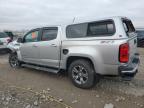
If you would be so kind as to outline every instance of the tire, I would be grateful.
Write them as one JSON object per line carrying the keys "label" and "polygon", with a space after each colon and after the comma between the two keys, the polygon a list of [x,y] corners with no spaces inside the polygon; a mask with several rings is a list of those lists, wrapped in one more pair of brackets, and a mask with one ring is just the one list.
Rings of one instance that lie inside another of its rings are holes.
{"label": "tire", "polygon": [[82,59],[78,59],[80,60],[76,60],[71,63],[68,69],[69,75],[70,78],[73,84],[77,87],[81,88],[86,89],[90,88],[94,86],[96,82],[95,77],[96,77],[94,69],[91,63],[92,62],[87,61],[89,60]]}
{"label": "tire", "polygon": [[7,53],[10,53],[8,54],[12,53],[12,50],[11,49],[7,49]]}
{"label": "tire", "polygon": [[9,58],[9,63],[11,67],[15,68],[19,68],[21,66],[21,62],[19,61],[16,53],[10,53]]}

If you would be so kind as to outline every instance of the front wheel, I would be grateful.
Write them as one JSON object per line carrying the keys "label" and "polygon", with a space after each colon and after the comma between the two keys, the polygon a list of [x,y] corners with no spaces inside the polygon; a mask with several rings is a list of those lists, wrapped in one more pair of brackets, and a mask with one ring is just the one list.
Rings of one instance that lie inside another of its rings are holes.
{"label": "front wheel", "polygon": [[16,68],[20,67],[21,64],[20,61],[19,61],[16,53],[11,53],[9,56],[9,63],[11,67]]}
{"label": "front wheel", "polygon": [[91,63],[92,62],[87,61],[89,60],[82,59],[78,59],[80,60],[76,60],[70,64],[68,71],[69,71],[69,76],[73,83],[76,87],[83,88],[85,89],[93,87],[95,83],[94,84],[95,80],[95,72],[93,67]]}

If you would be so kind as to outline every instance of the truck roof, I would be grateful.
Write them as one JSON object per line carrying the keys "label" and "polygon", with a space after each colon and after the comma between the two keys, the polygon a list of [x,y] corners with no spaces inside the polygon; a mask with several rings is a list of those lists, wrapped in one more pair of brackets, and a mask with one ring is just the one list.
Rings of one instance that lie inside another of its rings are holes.
{"label": "truck roof", "polygon": [[87,17],[79,18],[81,17],[77,18],[75,16],[75,19],[74,17],[72,21],[71,19],[68,23],[64,23],[55,25],[56,24],[52,25],[48,25],[39,27],[36,28],[52,27],[54,27],[65,26],[73,24],[83,23],[86,22],[90,22],[103,20],[110,19],[118,19],[122,18],[129,19],[129,18],[121,16],[114,16],[110,17],[100,17],[102,18],[98,17],[100,18],[91,17],[85,18]]}
{"label": "truck roof", "polygon": [[89,18],[75,18],[73,22],[73,24],[77,23],[81,23],[88,22],[97,21],[109,19],[114,19],[119,18],[117,19],[124,18],[129,19],[127,17],[119,16],[113,16],[111,17],[101,17],[97,18],[93,17]]}

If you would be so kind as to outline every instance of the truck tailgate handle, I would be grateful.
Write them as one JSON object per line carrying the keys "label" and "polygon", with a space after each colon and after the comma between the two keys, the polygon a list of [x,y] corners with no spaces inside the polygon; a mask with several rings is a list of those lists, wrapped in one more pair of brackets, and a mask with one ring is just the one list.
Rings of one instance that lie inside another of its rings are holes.
{"label": "truck tailgate handle", "polygon": [[138,43],[137,42],[136,38],[135,40],[134,38],[134,44]]}

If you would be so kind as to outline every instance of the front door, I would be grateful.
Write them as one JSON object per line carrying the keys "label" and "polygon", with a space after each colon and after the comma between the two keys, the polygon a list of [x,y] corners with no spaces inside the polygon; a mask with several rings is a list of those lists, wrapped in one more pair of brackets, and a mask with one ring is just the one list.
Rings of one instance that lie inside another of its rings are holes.
{"label": "front door", "polygon": [[20,50],[23,62],[24,61],[25,62],[37,64],[39,59],[39,45],[38,47],[39,39],[39,29],[35,29],[37,30],[33,30],[28,33],[24,36],[24,38],[23,42],[24,40],[23,44],[21,44]]}

